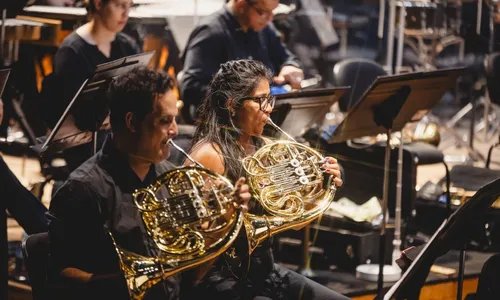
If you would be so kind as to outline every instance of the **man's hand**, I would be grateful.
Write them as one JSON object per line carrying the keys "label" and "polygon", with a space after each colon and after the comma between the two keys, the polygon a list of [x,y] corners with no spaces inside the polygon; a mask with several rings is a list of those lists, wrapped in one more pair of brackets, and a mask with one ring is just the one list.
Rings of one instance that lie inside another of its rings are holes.
{"label": "man's hand", "polygon": [[330,174],[334,176],[334,182],[337,187],[338,187],[342,186],[343,182],[341,178],[340,166],[339,166],[337,161],[335,158],[331,157],[325,157],[324,161],[325,163],[320,167],[325,170],[324,171],[325,173]]}
{"label": "man's hand", "polygon": [[289,65],[285,65],[281,70],[278,76],[273,79],[274,83],[280,85],[282,85],[288,83],[294,89],[300,89],[301,87],[301,83],[304,78],[304,74],[302,70],[301,69],[294,66]]}
{"label": "man's hand", "polygon": [[248,203],[251,199],[251,195],[249,191],[249,187],[245,182],[245,178],[241,177],[242,178],[239,178],[235,185],[234,196],[234,198],[239,207],[243,209],[243,212],[246,212],[248,209]]}

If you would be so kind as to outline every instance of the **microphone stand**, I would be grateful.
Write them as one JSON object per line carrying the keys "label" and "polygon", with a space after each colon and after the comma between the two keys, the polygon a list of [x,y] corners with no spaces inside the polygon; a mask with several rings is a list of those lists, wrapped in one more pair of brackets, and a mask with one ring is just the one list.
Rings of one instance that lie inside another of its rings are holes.
{"label": "microphone stand", "polygon": [[0,34],[0,58],[4,58],[5,37],[5,27],[7,11],[8,10],[4,9],[2,11],[2,22]]}
{"label": "microphone stand", "polygon": [[397,175],[396,194],[395,217],[395,229],[393,243],[393,251],[392,260],[394,268],[399,268],[397,265],[396,260],[401,257],[401,245],[402,243],[401,238],[402,218],[401,220],[402,206],[402,197],[403,157],[403,131],[400,131],[400,135],[398,151],[397,168]]}
{"label": "microphone stand", "polygon": [[199,20],[198,5],[198,0],[194,0],[194,16],[193,21],[194,19],[194,24],[192,25],[196,26],[197,25]]}
{"label": "microphone stand", "polygon": [[389,13],[387,43],[387,50],[386,65],[385,67],[386,71],[389,75],[393,74],[393,66],[394,38],[395,24],[396,4],[396,0],[389,0]]}
{"label": "microphone stand", "polygon": [[378,33],[378,38],[382,40],[384,35],[384,31],[385,13],[385,0],[380,0],[379,3],[379,14]]}
{"label": "microphone stand", "polygon": [[481,32],[481,28],[482,10],[482,4],[483,0],[478,0],[477,4],[476,27],[476,32],[478,36],[479,36]]}

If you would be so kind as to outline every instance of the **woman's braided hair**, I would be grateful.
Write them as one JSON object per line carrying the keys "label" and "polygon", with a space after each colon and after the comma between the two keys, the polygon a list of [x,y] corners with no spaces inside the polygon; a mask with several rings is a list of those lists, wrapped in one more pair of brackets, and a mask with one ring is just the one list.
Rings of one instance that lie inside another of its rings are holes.
{"label": "woman's braided hair", "polygon": [[[223,63],[218,71],[214,76],[211,82],[205,98],[199,109],[199,120],[193,141],[193,145],[197,145],[201,142],[206,142],[215,144],[219,147],[224,159],[224,165],[225,171],[228,177],[235,180],[243,174],[241,163],[238,159],[242,158],[244,154],[243,150],[238,146],[237,141],[239,137],[239,131],[234,126],[231,115],[230,110],[237,111],[243,104],[241,99],[245,97],[251,96],[259,83],[263,79],[271,83],[272,77],[272,72],[261,62],[246,60],[236,60]],[[260,139],[254,138],[255,146],[260,146]],[[232,100],[228,109],[228,100]]]}

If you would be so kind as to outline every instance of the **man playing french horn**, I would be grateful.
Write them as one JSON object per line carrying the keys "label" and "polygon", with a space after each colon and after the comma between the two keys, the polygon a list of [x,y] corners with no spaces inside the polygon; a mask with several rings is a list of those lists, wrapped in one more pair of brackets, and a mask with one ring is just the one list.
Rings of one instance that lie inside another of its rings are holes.
{"label": "man playing french horn", "polygon": [[[275,264],[271,248],[270,236],[278,232],[291,228],[297,229],[306,225],[320,215],[333,200],[335,186],[342,186],[340,169],[336,159],[329,157],[323,158],[314,150],[295,143],[284,144],[283,142],[273,143],[261,137],[266,124],[275,124],[269,119],[275,100],[270,93],[270,84],[273,75],[262,63],[250,60],[237,60],[224,63],[212,79],[207,95],[200,108],[200,117],[191,152],[191,156],[210,170],[234,180],[246,175],[248,184],[255,183],[253,191],[254,198],[249,204],[249,213],[245,214],[245,223],[246,235],[240,235],[241,239],[247,239],[250,255],[250,269],[247,274],[245,263],[239,265],[240,270],[234,270],[234,264],[229,263],[236,252],[228,251],[230,258],[219,259],[212,265],[204,265],[206,274],[190,292],[187,299],[217,299],[221,300],[258,299],[348,299],[303,276]],[[271,206],[277,204],[272,214],[264,215],[265,211],[269,212],[269,207],[264,208],[261,201],[255,201],[256,197],[261,199],[264,193]],[[269,146],[271,150],[258,162],[257,153]],[[299,159],[280,161],[282,157],[296,155]],[[253,171],[261,172],[263,176],[252,176]],[[274,170],[269,166],[268,162],[276,163]],[[302,197],[312,201],[306,203]],[[317,194],[321,197],[309,197]],[[257,195],[258,191],[264,192]]]}
{"label": "man playing french horn", "polygon": [[[141,257],[153,257],[153,263],[158,255],[158,248],[145,227],[151,225],[144,222],[138,209],[138,203],[133,193],[154,183],[158,176],[175,168],[164,160],[169,156],[169,141],[177,135],[177,125],[175,119],[177,115],[176,98],[172,90],[174,81],[167,75],[145,68],[137,68],[129,73],[119,77],[111,84],[109,93],[112,134],[105,143],[103,149],[73,172],[66,183],[61,187],[51,202],[49,231],[50,241],[50,282],[60,283],[64,290],[59,289],[55,298],[68,299],[126,299],[143,297],[130,294],[122,269],[124,260],[130,257],[117,257],[117,246]],[[178,299],[180,275],[176,274],[167,278],[154,286],[146,292],[146,299]],[[230,194],[232,200],[244,208],[251,197],[243,178],[236,182]],[[181,206],[177,213],[184,213]]]}

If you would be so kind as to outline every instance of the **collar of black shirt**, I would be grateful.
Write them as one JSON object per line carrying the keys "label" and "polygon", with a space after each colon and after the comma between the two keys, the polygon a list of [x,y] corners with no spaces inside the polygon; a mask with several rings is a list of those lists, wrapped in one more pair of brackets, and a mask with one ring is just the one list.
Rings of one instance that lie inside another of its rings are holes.
{"label": "collar of black shirt", "polygon": [[150,184],[152,184],[156,178],[156,165],[152,164],[147,175],[143,181],[138,177],[129,164],[127,155],[119,150],[115,145],[113,141],[113,135],[109,134],[103,146],[102,153],[102,161],[103,166],[112,176],[116,184],[119,184],[124,191],[132,192],[136,189],[146,187]]}

